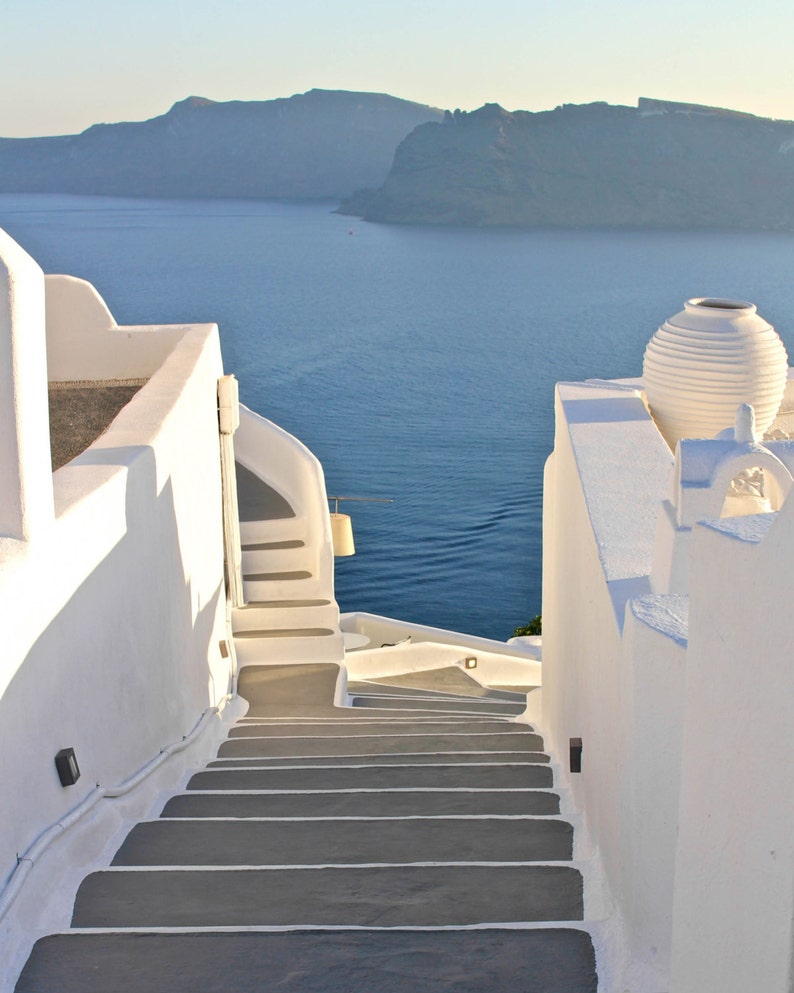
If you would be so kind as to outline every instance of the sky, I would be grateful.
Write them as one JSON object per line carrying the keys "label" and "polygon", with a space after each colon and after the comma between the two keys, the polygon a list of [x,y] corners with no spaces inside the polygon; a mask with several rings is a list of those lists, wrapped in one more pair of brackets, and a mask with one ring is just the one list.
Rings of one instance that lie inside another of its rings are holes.
{"label": "sky", "polygon": [[470,110],[491,101],[511,110],[547,110],[563,103],[607,102],[634,105],[639,96],[708,104],[794,121],[794,4],[787,0],[610,0],[261,0],[0,0],[0,136],[9,137],[76,133],[95,123],[146,119],[166,112],[173,103],[193,94],[216,100],[267,100],[317,88],[382,92],[442,108]]}

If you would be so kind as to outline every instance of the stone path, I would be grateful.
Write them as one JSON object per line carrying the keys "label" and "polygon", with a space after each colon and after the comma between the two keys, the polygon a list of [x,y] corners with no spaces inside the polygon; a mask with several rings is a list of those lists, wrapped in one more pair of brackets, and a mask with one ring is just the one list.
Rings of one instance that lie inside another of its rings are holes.
{"label": "stone path", "polygon": [[582,879],[572,860],[572,828],[561,817],[542,738],[512,718],[520,697],[501,691],[485,691],[461,672],[438,671],[437,688],[401,682],[351,684],[357,707],[338,709],[331,705],[338,667],[336,665],[246,667],[241,671],[240,692],[252,705],[209,765],[191,778],[185,791],[169,799],[158,819],[134,826],[108,868],[88,875],[77,894],[71,931],[38,941],[15,993],[213,993],[256,990],[283,993],[442,993],[595,993],[597,983],[591,937],[575,924],[583,917]]}

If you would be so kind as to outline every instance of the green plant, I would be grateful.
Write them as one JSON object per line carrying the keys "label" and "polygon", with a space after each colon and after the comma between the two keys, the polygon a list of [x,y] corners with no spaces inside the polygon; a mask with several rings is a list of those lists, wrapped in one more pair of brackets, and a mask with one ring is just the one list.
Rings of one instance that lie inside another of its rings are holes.
{"label": "green plant", "polygon": [[516,627],[513,632],[513,637],[534,636],[542,634],[542,615],[540,613],[534,617],[525,625]]}

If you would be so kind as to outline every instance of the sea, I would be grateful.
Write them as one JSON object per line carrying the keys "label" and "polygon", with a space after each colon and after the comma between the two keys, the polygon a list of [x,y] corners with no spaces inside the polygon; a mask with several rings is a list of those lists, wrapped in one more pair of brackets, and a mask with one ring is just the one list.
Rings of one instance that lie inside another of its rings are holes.
{"label": "sea", "polygon": [[342,611],[367,611],[502,640],[541,611],[543,466],[553,447],[555,382],[640,376],[645,346],[659,324],[694,296],[722,296],[752,301],[782,336],[790,355],[794,347],[794,235],[762,232],[472,229],[374,225],[333,213],[335,204],[218,200],[143,200],[50,195],[2,195],[0,225],[50,273],[70,273],[95,284],[120,324],[218,322],[226,370],[238,376],[242,402],[301,438],[324,465],[328,494],[394,500],[339,504],[354,520],[356,555],[336,560],[336,591]]}

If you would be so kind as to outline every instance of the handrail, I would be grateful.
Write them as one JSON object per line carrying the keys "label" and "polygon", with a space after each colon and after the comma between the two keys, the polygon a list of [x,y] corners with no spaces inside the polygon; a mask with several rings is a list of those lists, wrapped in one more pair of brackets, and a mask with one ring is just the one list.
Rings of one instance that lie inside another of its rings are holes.
{"label": "handrail", "polygon": [[37,860],[57,837],[80,820],[103,798],[118,798],[131,791],[163,764],[167,759],[183,750],[197,738],[209,724],[210,718],[220,713],[223,706],[233,697],[226,695],[219,704],[204,711],[192,730],[179,741],[165,747],[136,773],[117,786],[103,787],[100,784],[60,820],[45,830],[17,861],[17,865],[0,895],[0,922],[6,916]]}

